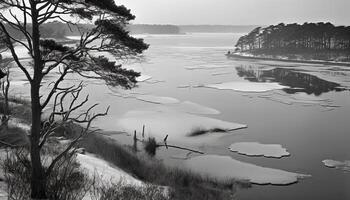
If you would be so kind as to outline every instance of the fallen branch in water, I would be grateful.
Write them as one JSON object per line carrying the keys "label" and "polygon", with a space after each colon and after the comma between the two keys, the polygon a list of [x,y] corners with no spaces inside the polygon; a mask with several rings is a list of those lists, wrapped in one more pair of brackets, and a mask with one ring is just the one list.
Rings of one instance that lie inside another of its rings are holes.
{"label": "fallen branch in water", "polygon": [[[170,145],[167,143],[168,135],[164,138],[164,144],[159,143],[158,144],[154,138],[149,138],[146,142],[143,138],[142,140],[138,138],[137,137],[137,133],[135,129],[134,134],[134,138],[133,136],[134,143],[133,145],[134,151],[137,151],[137,142],[141,142],[145,144],[145,151],[151,155],[155,155],[156,151],[156,149],[162,147],[166,147],[166,149],[170,148],[174,148],[189,151],[194,153],[203,154],[205,153],[200,151],[188,148],[175,145]],[[142,135],[144,139],[144,134],[145,126],[143,126]]]}

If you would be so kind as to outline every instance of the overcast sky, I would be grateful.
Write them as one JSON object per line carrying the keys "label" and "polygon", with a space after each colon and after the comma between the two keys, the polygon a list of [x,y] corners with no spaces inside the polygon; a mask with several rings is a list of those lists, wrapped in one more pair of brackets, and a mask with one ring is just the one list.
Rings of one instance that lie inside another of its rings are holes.
{"label": "overcast sky", "polygon": [[329,21],[337,25],[350,25],[350,0],[116,0],[116,4],[123,4],[132,10],[133,14],[137,17],[134,23],[161,24],[216,24],[239,25],[264,25],[275,24],[281,22],[289,23],[294,22],[302,23],[306,21],[311,22]]}

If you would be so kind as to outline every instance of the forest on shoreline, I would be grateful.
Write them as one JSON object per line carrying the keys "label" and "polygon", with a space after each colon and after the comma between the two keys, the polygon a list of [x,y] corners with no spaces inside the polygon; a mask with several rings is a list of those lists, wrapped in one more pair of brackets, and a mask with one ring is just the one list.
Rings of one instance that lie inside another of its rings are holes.
{"label": "forest on shoreline", "polygon": [[350,60],[350,26],[334,26],[333,24],[320,22],[321,23],[288,24],[281,23],[277,25],[271,25],[265,28],[257,27],[247,34],[239,38],[235,46],[236,48],[236,52],[247,52],[256,55],[275,55],[285,56],[289,59],[294,59],[301,56],[305,59],[325,60],[348,61]]}
{"label": "forest on shoreline", "polygon": [[[258,26],[255,25],[179,25],[147,24],[130,24],[125,28],[132,34],[175,34],[198,33],[245,33]],[[93,24],[79,24],[76,26],[68,26],[64,23],[56,21],[52,21],[44,24],[40,28],[41,36],[44,38],[48,38],[65,39],[66,36],[80,36],[82,32],[93,29]],[[24,39],[22,33],[8,24],[4,26],[9,30],[9,33],[17,39]],[[31,28],[31,24],[27,24],[29,30]]]}

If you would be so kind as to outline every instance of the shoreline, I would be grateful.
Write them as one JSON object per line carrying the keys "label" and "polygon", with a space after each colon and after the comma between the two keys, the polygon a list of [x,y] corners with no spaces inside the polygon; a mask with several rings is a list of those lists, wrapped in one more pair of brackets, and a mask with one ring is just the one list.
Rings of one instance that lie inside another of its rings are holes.
{"label": "shoreline", "polygon": [[251,56],[244,55],[240,55],[240,53],[233,53],[229,54],[225,54],[226,57],[230,59],[230,58],[234,58],[250,60],[263,60],[276,61],[285,62],[296,63],[315,64],[329,65],[344,66],[350,67],[350,62],[341,62],[331,61],[313,60],[304,60],[286,59],[272,58],[257,56],[250,54]]}

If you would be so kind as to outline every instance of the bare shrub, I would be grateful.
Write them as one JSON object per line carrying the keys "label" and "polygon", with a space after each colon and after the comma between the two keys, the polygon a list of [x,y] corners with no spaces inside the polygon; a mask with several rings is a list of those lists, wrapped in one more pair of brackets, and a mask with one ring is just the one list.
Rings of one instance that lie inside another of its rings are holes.
{"label": "bare shrub", "polygon": [[147,153],[152,156],[154,156],[156,154],[156,150],[158,146],[156,141],[155,138],[151,137],[144,143],[144,148]]}
{"label": "bare shrub", "polygon": [[93,192],[92,198],[95,200],[150,200],[165,200],[169,199],[164,192],[164,190],[160,187],[152,185],[149,185],[141,187],[134,187],[129,185],[125,185],[121,182],[117,183],[98,186],[95,185]]}
{"label": "bare shrub", "polygon": [[[88,176],[81,172],[78,164],[73,155],[68,155],[59,160],[58,164],[53,169],[48,178],[47,184],[48,198],[51,200],[78,200],[83,198],[90,189],[93,181],[88,178]],[[30,199],[31,163],[29,159],[29,152],[25,149],[21,149],[19,150],[13,150],[12,152],[8,152],[6,159],[2,162],[2,166],[5,176],[5,180],[8,186],[8,193],[9,199],[16,200],[23,200]]]}
{"label": "bare shrub", "polygon": [[30,189],[30,162],[28,158],[28,154],[26,150],[21,149],[11,152],[7,152],[7,156],[5,160],[1,163],[4,173],[4,177],[8,187],[7,191],[9,199],[14,200],[25,200],[29,199]]}

